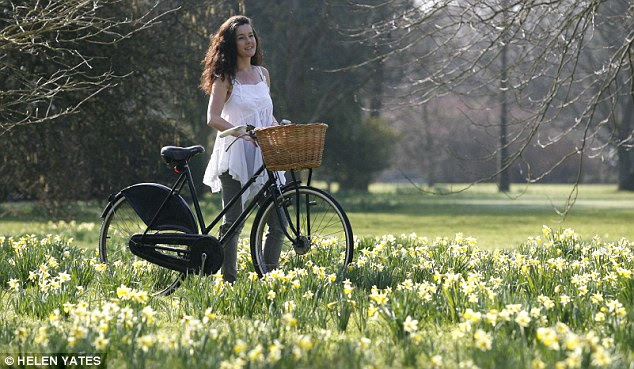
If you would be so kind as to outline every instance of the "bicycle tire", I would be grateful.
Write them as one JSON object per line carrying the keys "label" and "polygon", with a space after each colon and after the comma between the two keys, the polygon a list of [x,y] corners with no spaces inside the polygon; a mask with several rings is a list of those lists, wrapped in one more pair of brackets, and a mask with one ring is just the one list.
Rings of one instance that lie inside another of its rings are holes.
{"label": "bicycle tire", "polygon": [[[290,188],[283,191],[281,198],[283,205],[288,211],[291,225],[296,226],[297,205],[296,196],[299,192],[300,200],[299,210],[300,218],[299,235],[306,237],[307,247],[296,248],[294,244],[285,235],[281,244],[279,264],[270,261],[276,259],[274,251],[269,257],[265,256],[265,249],[267,233],[272,234],[268,225],[272,217],[278,217],[273,197],[268,198],[263,204],[255,217],[250,237],[252,262],[257,273],[260,277],[275,269],[279,269],[286,272],[296,268],[307,268],[324,267],[318,273],[328,275],[334,274],[339,276],[345,266],[352,261],[354,249],[353,232],[349,221],[343,209],[331,195],[317,188],[301,185],[298,189]],[[292,236],[290,225],[284,226]],[[307,231],[310,223],[310,232]]]}
{"label": "bicycle tire", "polygon": [[122,284],[128,287],[145,291],[154,296],[165,296],[170,294],[179,287],[182,280],[186,277],[185,273],[178,272],[156,265],[136,256],[129,250],[128,243],[132,234],[142,233],[146,230],[146,225],[129,204],[125,197],[120,197],[113,205],[104,218],[100,232],[99,241],[99,254],[101,262],[107,264],[110,275],[113,279],[113,286],[108,286],[114,290]]}

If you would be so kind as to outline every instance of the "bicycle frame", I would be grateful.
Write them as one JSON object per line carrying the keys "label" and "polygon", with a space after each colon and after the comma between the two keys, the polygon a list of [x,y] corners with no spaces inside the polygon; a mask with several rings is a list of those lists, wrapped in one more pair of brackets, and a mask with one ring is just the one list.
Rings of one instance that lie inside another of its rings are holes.
{"label": "bicycle frame", "polygon": [[[272,172],[268,171],[269,176],[267,181],[253,198],[247,205],[246,209],[243,209],[241,213],[237,219],[225,233],[220,235],[219,242],[223,243],[224,239],[232,235],[246,219],[256,206],[260,199],[264,197],[264,193],[270,188],[273,187],[277,188],[276,183],[276,177]],[[209,225],[203,230],[203,234],[208,234],[221,220],[231,207],[241,200],[242,195],[247,191],[248,187],[252,185],[260,174],[265,170],[264,166],[261,166],[234,197],[226,204],[220,212]]]}
{"label": "bicycle frame", "polygon": [[[169,194],[165,199],[148,225],[144,233],[147,234],[172,195],[180,193],[186,182],[190,191],[196,214],[197,222],[197,229],[201,234],[206,235],[218,224],[231,207],[241,200],[242,196],[248,189],[266,169],[264,165],[259,168],[241,189],[223,208],[210,224],[206,226],[195,187],[191,171],[187,162],[177,164],[174,168],[174,171],[181,174],[172,187]],[[279,201],[279,197],[283,191],[277,184],[277,173],[267,170],[268,175],[268,179],[262,187],[242,211],[237,219],[225,233],[220,235],[219,241],[222,245],[225,239],[229,238],[236,232],[262,199],[266,198],[265,194],[268,190],[272,190],[271,195],[275,203],[279,219],[286,219],[291,231],[290,234],[284,227],[283,231],[286,237],[292,241],[295,239],[291,234],[298,236],[299,232],[299,211],[298,213],[295,225],[290,222],[291,218],[286,209],[280,206]],[[283,187],[296,186],[299,182],[295,179],[295,174],[291,171],[293,181]],[[312,175],[312,170],[310,170],[308,180],[310,182]],[[296,200],[298,208],[299,206],[299,195]],[[279,213],[281,208],[284,210],[284,214]],[[310,224],[308,224],[308,229],[310,233]]]}

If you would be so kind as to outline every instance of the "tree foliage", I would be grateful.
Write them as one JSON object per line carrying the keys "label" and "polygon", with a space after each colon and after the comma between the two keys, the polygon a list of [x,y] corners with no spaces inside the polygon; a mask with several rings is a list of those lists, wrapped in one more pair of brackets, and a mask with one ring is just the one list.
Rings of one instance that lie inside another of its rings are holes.
{"label": "tree foliage", "polygon": [[[371,166],[361,148],[369,143],[378,130],[368,130],[363,137],[351,136],[364,123],[360,95],[371,70],[361,69],[346,73],[333,73],[328,70],[358,58],[365,49],[342,41],[336,29],[346,14],[333,14],[333,5],[286,0],[275,5],[252,1],[201,3],[197,1],[179,1],[143,2],[123,0],[87,2],[28,2],[4,12],[4,34],[9,35],[13,24],[33,30],[33,36],[2,44],[9,52],[2,57],[3,67],[2,115],[3,133],[0,142],[6,148],[0,164],[3,175],[0,196],[50,200],[70,198],[103,198],[125,186],[141,181],[168,181],[171,175],[162,168],[158,154],[162,146],[200,144],[211,148],[212,131],[205,123],[207,98],[198,87],[202,57],[208,45],[209,37],[226,18],[239,12],[251,15],[260,34],[265,54],[265,63],[273,78],[272,93],[278,118],[289,118],[296,122],[324,121],[330,125],[322,178],[348,181],[345,185],[366,188],[373,175],[390,162],[377,160]],[[199,183],[210,152],[191,161]],[[66,27],[55,27],[55,20],[69,18]],[[348,148],[344,156],[334,156],[338,148]],[[285,15],[288,21],[270,21]],[[70,9],[70,3],[77,3],[74,14]]]}
{"label": "tree foliage", "polygon": [[[169,90],[181,88],[182,75],[170,74],[171,66],[182,65],[179,54],[172,54],[178,44],[172,35],[173,46],[161,48],[159,40],[170,40],[166,22],[176,22],[180,14],[177,4],[161,3],[143,5],[135,1],[47,2],[34,1],[17,8],[22,12],[9,13],[22,28],[33,16],[33,22],[43,22],[33,37],[24,39],[25,44],[4,56],[3,78],[11,83],[3,86],[3,100],[10,109],[3,110],[4,134],[0,136],[3,152],[0,168],[3,174],[0,195],[47,200],[70,198],[105,198],[108,194],[134,182],[165,178],[165,170],[160,169],[158,155],[161,145],[185,143],[191,140],[191,125],[185,123],[186,108],[175,101],[175,95],[196,89]],[[67,24],[59,33],[53,26],[56,20],[63,21],[65,15]],[[32,106],[25,115],[12,107]],[[187,65],[197,67],[198,59],[192,59]],[[72,13],[70,6],[77,6]]]}
{"label": "tree foliage", "polygon": [[[308,2],[297,0],[283,0],[274,5],[256,1],[246,2],[246,11],[252,14],[258,30],[262,34],[265,53],[265,63],[272,72],[272,93],[278,118],[288,118],[295,122],[324,122],[329,124],[324,155],[324,164],[316,174],[318,179],[340,182],[342,188],[367,190],[369,183],[384,169],[389,166],[394,139],[393,134],[381,139],[389,130],[377,126],[377,120],[368,120],[368,112],[364,112],[364,103],[374,95],[367,88],[374,83],[383,83],[375,68],[376,64],[345,71],[336,71],[340,67],[371,57],[375,50],[349,40],[343,25],[362,25],[367,19],[361,18],[357,8],[342,2]],[[384,156],[379,160],[374,160],[369,153],[376,150],[379,142]]]}

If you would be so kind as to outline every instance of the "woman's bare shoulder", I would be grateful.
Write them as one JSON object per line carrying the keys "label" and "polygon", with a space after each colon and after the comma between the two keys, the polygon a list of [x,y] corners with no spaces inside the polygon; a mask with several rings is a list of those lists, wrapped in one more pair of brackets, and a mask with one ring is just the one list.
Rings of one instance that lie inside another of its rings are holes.
{"label": "woman's bare shoulder", "polygon": [[269,72],[265,67],[261,66],[259,66],[265,78],[267,83],[269,86],[270,88],[270,77]]}
{"label": "woman's bare shoulder", "polygon": [[213,80],[212,84],[218,86],[228,89],[230,88],[231,84],[231,83],[228,77],[223,78],[217,77]]}

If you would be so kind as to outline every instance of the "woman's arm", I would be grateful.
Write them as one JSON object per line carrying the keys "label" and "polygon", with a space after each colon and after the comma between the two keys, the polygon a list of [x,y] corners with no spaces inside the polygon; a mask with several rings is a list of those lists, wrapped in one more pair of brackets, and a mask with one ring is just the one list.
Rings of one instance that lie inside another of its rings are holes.
{"label": "woman's arm", "polygon": [[260,67],[265,78],[267,84],[270,90],[270,86],[271,86],[269,73],[267,69],[261,66]]}
{"label": "woman's arm", "polygon": [[230,84],[228,79],[223,80],[216,78],[212,84],[209,104],[207,114],[207,125],[216,129],[222,131],[232,128],[233,125],[221,117],[221,115],[224,105],[228,98]]}
{"label": "woman's arm", "polygon": [[[265,78],[265,79],[270,91],[270,87],[271,85],[270,81],[270,77],[269,73],[267,69],[261,66],[260,67]],[[277,119],[273,116],[272,115],[273,123],[274,125],[278,125],[278,123]]]}

